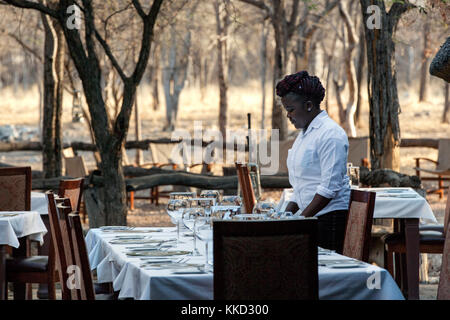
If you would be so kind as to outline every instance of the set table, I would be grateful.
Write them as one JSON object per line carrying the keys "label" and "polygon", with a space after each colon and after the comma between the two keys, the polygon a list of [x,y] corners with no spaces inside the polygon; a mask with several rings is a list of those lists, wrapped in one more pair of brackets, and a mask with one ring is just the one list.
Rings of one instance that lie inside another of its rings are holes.
{"label": "set table", "polygon": [[[132,298],[138,300],[164,300],[168,299],[177,300],[213,300],[213,272],[180,274],[175,271],[184,269],[171,270],[166,268],[156,269],[143,266],[145,257],[127,256],[127,247],[138,247],[138,244],[114,244],[109,242],[117,236],[133,235],[133,233],[119,232],[105,232],[100,229],[90,229],[86,237],[86,241],[91,268],[97,272],[97,278],[99,282],[112,282],[115,291],[120,291],[119,298]],[[354,268],[334,268],[327,266],[327,261],[339,259],[347,261],[354,260],[335,253],[329,254],[319,254],[319,299],[356,299],[387,300],[403,300],[404,298],[399,288],[389,273],[385,269],[361,262],[362,266]],[[147,230],[145,234],[154,239],[171,240],[176,239],[176,228],[136,228],[132,230],[140,231]],[[168,258],[189,258],[188,263],[203,264],[205,260],[205,247],[203,242],[197,239],[197,247],[201,254],[200,256],[176,256]],[[185,242],[176,249],[191,251],[193,247],[193,236],[185,236],[182,232],[179,239]],[[208,253],[212,258],[212,242]]]}
{"label": "set table", "polygon": [[0,211],[0,300],[5,300],[5,290],[6,280],[5,269],[6,247],[18,248],[20,244],[18,239],[29,236],[30,240],[37,241],[42,245],[44,241],[44,236],[47,232],[47,229],[44,224],[39,213],[36,211],[18,211],[10,212]]}
{"label": "set table", "polygon": [[[394,232],[404,232],[406,244],[406,278],[403,279],[402,286],[409,299],[415,300],[419,299],[419,258],[420,254],[419,249],[419,221],[426,223],[438,223],[431,208],[425,198],[421,196],[411,188],[357,188],[357,190],[376,192],[374,212],[373,219],[383,219],[385,218],[394,219]],[[284,189],[277,208],[283,211],[293,196],[293,189]]]}

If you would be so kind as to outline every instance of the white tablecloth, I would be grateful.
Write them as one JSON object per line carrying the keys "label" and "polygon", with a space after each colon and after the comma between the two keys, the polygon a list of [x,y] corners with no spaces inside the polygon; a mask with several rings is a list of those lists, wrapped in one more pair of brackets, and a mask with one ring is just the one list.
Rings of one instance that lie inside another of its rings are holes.
{"label": "white tablecloth", "polygon": [[[374,210],[374,214],[373,218],[417,218],[422,219],[427,222],[437,223],[437,221],[430,206],[426,200],[411,188],[360,188],[357,190],[372,191],[377,193]],[[293,198],[293,189],[284,189],[277,208],[280,211],[284,211],[288,203]]]}
{"label": "white tablecloth", "polygon": [[39,241],[42,246],[43,242],[43,236],[48,232],[38,212],[34,211],[14,212],[10,212],[0,211],[0,213],[13,213],[18,215],[10,217],[4,217],[0,216],[0,245],[8,245],[15,248],[19,248],[19,242],[18,238],[29,236],[31,240]]}
{"label": "white tablecloth", "polygon": [[[108,243],[116,234],[102,232],[100,229],[91,229],[86,236],[86,241],[92,270],[96,269],[99,282],[113,282],[114,291],[120,290],[119,298],[133,298],[137,300],[164,300],[168,299],[175,300],[193,300],[197,299],[208,300],[213,299],[213,274],[196,274],[180,275],[172,274],[170,270],[146,270],[140,267],[142,261],[137,257],[129,257],[125,255],[126,247],[135,245],[115,245]],[[386,270],[378,267],[367,264],[367,267],[346,269],[333,269],[325,267],[319,267],[319,299],[356,299],[385,300],[404,300],[403,296],[395,282]],[[153,238],[176,238],[175,228],[162,228],[164,232],[150,233]],[[192,250],[192,238],[182,237],[186,249]],[[204,256],[191,257],[190,263],[204,263]],[[346,258],[336,254],[328,256],[319,255],[319,259],[327,259]],[[202,254],[204,254],[204,243],[198,240],[197,247]],[[373,277],[375,285],[373,288],[369,288],[368,284]]]}
{"label": "white tablecloth", "polygon": [[36,211],[43,215],[48,215],[48,203],[46,198],[45,193],[33,192],[31,192],[31,209],[32,211]]}

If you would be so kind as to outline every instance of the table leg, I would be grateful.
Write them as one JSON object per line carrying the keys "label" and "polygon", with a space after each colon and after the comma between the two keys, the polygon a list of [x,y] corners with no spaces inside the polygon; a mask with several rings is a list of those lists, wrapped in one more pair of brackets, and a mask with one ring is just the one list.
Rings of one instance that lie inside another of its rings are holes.
{"label": "table leg", "polygon": [[419,223],[419,219],[404,219],[406,250],[407,285],[408,299],[411,300],[419,300],[419,258],[420,252]]}
{"label": "table leg", "polygon": [[6,249],[4,245],[0,245],[0,300],[6,300],[6,276],[5,271],[6,273],[5,263]]}

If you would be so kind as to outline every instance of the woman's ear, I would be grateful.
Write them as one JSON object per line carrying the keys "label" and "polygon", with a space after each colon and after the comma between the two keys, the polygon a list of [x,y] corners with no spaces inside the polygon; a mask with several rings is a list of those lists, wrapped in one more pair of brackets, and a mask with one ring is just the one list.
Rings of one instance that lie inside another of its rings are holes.
{"label": "woman's ear", "polygon": [[308,112],[311,112],[313,108],[313,104],[312,102],[308,100],[308,101],[305,102],[305,105]]}

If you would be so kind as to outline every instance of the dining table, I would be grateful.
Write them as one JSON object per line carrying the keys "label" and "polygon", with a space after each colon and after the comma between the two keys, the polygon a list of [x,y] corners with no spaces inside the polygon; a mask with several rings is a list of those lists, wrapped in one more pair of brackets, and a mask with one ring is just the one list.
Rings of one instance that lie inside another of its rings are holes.
{"label": "dining table", "polygon": [[[114,290],[119,292],[119,298],[131,298],[137,300],[214,300],[213,273],[213,243],[208,244],[209,268],[205,268],[206,258],[205,242],[197,238],[196,246],[199,252],[197,256],[190,255],[193,249],[193,238],[192,233],[186,229],[181,232],[181,241],[177,246],[176,227],[125,228],[123,230],[103,228],[90,229],[85,237],[91,269],[96,271],[98,283],[112,283]],[[319,298],[325,300],[404,300],[402,293],[396,283],[387,270],[379,267],[337,254],[331,251],[319,248],[318,257]],[[146,249],[150,246],[159,242],[161,247]]]}
{"label": "dining table", "polygon": [[0,211],[0,300],[6,299],[5,293],[6,279],[6,261],[7,249],[8,247],[19,248],[20,244],[20,240],[26,237],[33,241],[37,241],[41,246],[44,241],[44,236],[47,232],[47,229],[42,221],[40,213],[36,211]]}
{"label": "dining table", "polygon": [[[406,253],[399,256],[396,261],[400,263],[399,274],[396,274],[396,280],[406,297],[411,300],[419,300],[419,267],[420,263],[419,236],[419,225],[427,223],[437,224],[438,222],[427,200],[412,188],[406,187],[394,187],[362,188],[354,186],[352,188],[359,190],[375,192],[376,196],[373,217],[375,219],[393,219],[394,223],[394,232],[399,232],[403,233],[405,239]],[[284,189],[277,207],[277,210],[283,211],[294,196],[294,192],[291,187],[290,189]]]}

